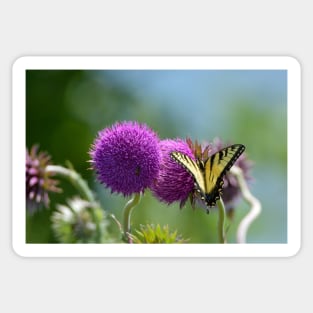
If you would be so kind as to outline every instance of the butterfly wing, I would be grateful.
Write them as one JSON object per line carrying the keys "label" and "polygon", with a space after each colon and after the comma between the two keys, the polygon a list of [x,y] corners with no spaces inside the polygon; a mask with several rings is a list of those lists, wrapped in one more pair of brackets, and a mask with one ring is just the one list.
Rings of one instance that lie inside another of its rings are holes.
{"label": "butterfly wing", "polygon": [[200,169],[196,161],[195,161],[188,156],[182,153],[178,152],[172,152],[171,155],[172,159],[179,164],[185,168],[193,177],[195,181],[195,184],[198,189],[199,192],[205,193],[205,184],[203,172]]}
{"label": "butterfly wing", "polygon": [[234,144],[223,149],[214,154],[205,161],[204,166],[205,200],[206,204],[209,206],[215,206],[216,200],[220,199],[220,193],[222,189],[223,181],[223,177],[226,173],[233,165],[235,162],[244,151],[246,146],[239,144]]}

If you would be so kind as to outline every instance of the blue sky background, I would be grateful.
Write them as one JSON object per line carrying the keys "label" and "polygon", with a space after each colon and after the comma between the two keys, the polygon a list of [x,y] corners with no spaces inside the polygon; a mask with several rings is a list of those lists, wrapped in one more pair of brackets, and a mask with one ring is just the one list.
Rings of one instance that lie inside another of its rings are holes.
{"label": "blue sky background", "polygon": [[243,100],[263,109],[271,109],[271,107],[281,107],[286,106],[287,100],[287,73],[283,70],[214,70],[210,71],[206,70],[179,70],[175,71],[171,70],[163,70],[159,71],[151,70],[122,70],[120,71],[104,71],[105,75],[109,73],[112,83],[116,83],[128,88],[143,102],[157,106],[161,109],[165,108],[172,115],[176,116],[175,123],[184,123],[184,127],[191,128],[190,132],[197,137],[205,137],[205,133],[209,131],[215,133],[227,115],[227,111],[233,108],[237,101]]}

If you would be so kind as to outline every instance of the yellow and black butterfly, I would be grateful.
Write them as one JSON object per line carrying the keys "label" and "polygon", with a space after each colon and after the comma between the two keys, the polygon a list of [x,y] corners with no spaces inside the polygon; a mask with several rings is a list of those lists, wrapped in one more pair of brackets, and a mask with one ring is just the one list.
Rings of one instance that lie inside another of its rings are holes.
{"label": "yellow and black butterfly", "polygon": [[223,177],[226,173],[232,167],[235,162],[244,151],[245,150],[245,146],[241,144],[234,144],[223,149],[217,152],[205,160],[198,158],[195,161],[186,155],[175,151],[170,154],[173,160],[182,166],[193,176],[195,183],[195,190],[208,207],[213,207],[220,198],[223,184]]}

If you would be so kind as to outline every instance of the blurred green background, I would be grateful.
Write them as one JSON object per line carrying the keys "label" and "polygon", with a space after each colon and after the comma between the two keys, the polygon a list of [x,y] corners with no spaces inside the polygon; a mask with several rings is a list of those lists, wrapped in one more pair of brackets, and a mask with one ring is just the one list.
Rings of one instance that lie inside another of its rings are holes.
{"label": "blurred green background", "polygon": [[[120,221],[123,207],[127,200],[121,196],[113,194],[97,183],[93,172],[89,170],[88,151],[98,131],[120,120],[136,120],[147,124],[159,134],[160,138],[190,138],[209,142],[217,136],[226,142],[241,143],[245,145],[247,155],[254,163],[251,173],[254,179],[249,184],[254,195],[260,199],[263,209],[260,216],[249,228],[247,241],[253,243],[287,243],[287,72],[283,70],[158,70],[118,70],[114,71],[68,70],[28,70],[26,74],[26,140],[28,149],[37,142],[42,150],[49,152],[55,164],[64,165],[68,159],[95,191],[104,209],[114,214]],[[201,209],[192,210],[189,203],[180,211],[178,203],[168,206],[157,201],[148,190],[139,206],[134,210],[132,222],[133,228],[149,223],[168,225],[186,238],[190,238],[190,242],[217,242],[217,210],[212,210],[209,216]],[[66,198],[70,197],[76,193],[67,182],[62,181],[61,185],[64,190],[62,194],[51,195],[51,209],[41,211],[32,216],[27,216],[27,242],[37,243],[57,242],[51,230],[50,217],[57,203],[64,203]],[[242,200],[236,208],[234,219],[229,228],[227,235],[228,242],[235,242],[235,237],[237,225],[250,208]]]}

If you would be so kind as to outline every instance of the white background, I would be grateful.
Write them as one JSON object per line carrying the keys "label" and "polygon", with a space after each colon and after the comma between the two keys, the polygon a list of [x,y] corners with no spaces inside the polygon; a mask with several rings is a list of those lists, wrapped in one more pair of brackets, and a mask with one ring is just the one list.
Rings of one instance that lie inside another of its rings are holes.
{"label": "white background", "polygon": [[[309,146],[309,120],[312,116],[313,49],[310,32],[312,25],[310,1],[220,1],[212,3],[208,1],[87,1],[82,5],[77,1],[30,1],[2,1],[0,5],[0,33],[1,37],[0,72],[0,130],[1,156],[0,261],[0,309],[4,312],[63,312],[67,311],[84,312],[106,311],[111,312],[166,312],[228,312],[232,310],[241,312],[290,311],[312,310],[311,291],[313,257],[312,208],[309,203],[312,150]],[[303,136],[302,159],[303,163],[302,250],[293,258],[227,259],[133,259],[21,258],[14,254],[11,245],[11,166],[11,103],[11,66],[15,59],[24,55],[289,55],[297,58],[302,65],[302,96]]]}

